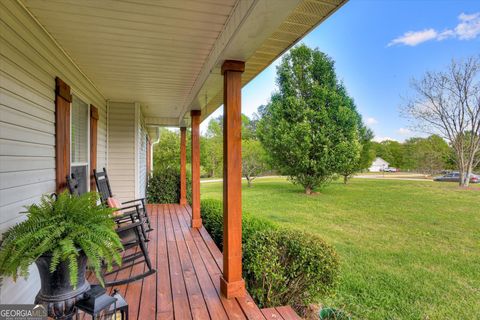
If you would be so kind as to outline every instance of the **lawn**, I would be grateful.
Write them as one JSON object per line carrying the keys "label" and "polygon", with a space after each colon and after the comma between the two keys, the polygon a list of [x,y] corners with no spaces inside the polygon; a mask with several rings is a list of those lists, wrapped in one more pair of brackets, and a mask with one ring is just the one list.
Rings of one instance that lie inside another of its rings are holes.
{"label": "lawn", "polygon": [[[461,190],[454,184],[417,181],[354,179],[347,185],[333,183],[316,196],[305,196],[300,188],[281,178],[257,179],[251,189],[243,185],[243,204],[244,210],[267,218],[289,227],[303,229],[320,235],[338,250],[341,260],[341,278],[335,295],[322,301],[324,305],[339,307],[351,313],[354,319],[480,319],[480,189]],[[222,183],[211,182],[201,184],[201,199],[210,198],[222,199]]]}

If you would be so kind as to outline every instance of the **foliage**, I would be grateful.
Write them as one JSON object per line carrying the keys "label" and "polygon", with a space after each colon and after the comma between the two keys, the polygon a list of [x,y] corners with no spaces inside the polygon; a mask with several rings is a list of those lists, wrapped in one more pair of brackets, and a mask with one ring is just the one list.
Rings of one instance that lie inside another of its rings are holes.
{"label": "foliage", "polygon": [[[206,131],[204,135],[201,139],[201,164],[206,172],[208,177],[218,177],[222,176],[223,170],[223,117],[222,115],[210,120]],[[242,142],[253,140],[256,140],[256,125],[259,119],[255,118],[251,119],[242,113]],[[253,155],[254,159],[254,167],[257,167],[258,160],[264,155],[260,154],[258,155]],[[253,173],[248,175],[253,177],[259,174],[257,170],[249,164],[248,167],[253,169]],[[260,148],[255,147],[255,150],[262,151]],[[252,155],[252,152],[247,154]]]}
{"label": "foliage", "polygon": [[[242,241],[244,255],[243,259],[244,277],[249,291],[260,307],[268,307],[286,305],[291,305],[301,312],[309,303],[317,302],[332,291],[337,278],[338,268],[338,259],[334,250],[317,236],[303,232],[281,228],[261,218],[244,213],[242,218]],[[204,225],[211,235],[216,244],[222,249],[223,242],[223,226],[222,203],[217,200],[202,200],[201,207]]]}
{"label": "foliage", "polygon": [[461,61],[452,60],[451,64],[445,71],[435,72],[427,72],[421,80],[413,80],[412,85],[414,95],[403,109],[404,114],[412,120],[418,129],[428,133],[438,134],[449,142],[455,152],[455,160],[461,177],[459,186],[469,186],[469,175],[480,162],[480,54]]}
{"label": "foliage", "polygon": [[416,171],[432,175],[440,172],[448,167],[448,161],[451,154],[451,150],[446,142],[438,135],[432,135],[426,138],[412,138],[407,140],[404,144],[405,153],[404,158],[404,166],[410,168],[415,169]]}
{"label": "foliage", "polygon": [[[208,231],[214,241],[221,250],[223,250],[223,202],[215,199],[205,199],[201,201],[201,210],[202,222],[204,226]],[[259,230],[276,228],[275,224],[272,223],[265,219],[255,217],[248,213],[242,212],[242,238],[243,246],[251,238],[253,234]]]}
{"label": "foliage", "polygon": [[452,160],[452,150],[444,139],[437,135],[432,135],[426,138],[415,137],[408,139],[403,143],[395,141],[371,142],[374,155],[382,158],[389,163],[391,167],[400,168],[406,170],[412,170],[429,174],[434,174],[446,169],[453,169]]}
{"label": "foliage", "polygon": [[328,245],[318,236],[295,230],[281,228],[283,229],[264,229],[254,234],[246,244],[244,250],[245,276],[251,293],[261,307],[267,307],[289,305],[299,310],[312,303],[318,303],[322,298],[331,293],[335,285],[338,272],[338,258],[332,247]]}
{"label": "foliage", "polygon": [[52,261],[49,271],[54,272],[59,263],[64,261],[68,262],[71,285],[76,286],[77,282],[78,270],[77,257],[81,249],[86,255],[90,266],[103,285],[100,269],[103,261],[110,271],[113,263],[121,264],[121,258],[119,254],[122,245],[118,236],[114,229],[115,224],[112,218],[112,209],[96,205],[99,198],[96,193],[88,193],[78,197],[72,197],[66,191],[55,198],[44,195],[39,203],[27,207],[27,219],[11,228],[4,233],[0,251],[0,275],[11,276],[15,279],[19,276],[28,276],[28,267],[43,254],[52,254]]}
{"label": "foliage", "polygon": [[[178,168],[167,167],[162,169],[157,168],[152,176],[149,180],[147,190],[147,198],[149,203],[179,203],[180,199],[180,172]],[[189,174],[187,174],[187,201],[191,204],[191,179]]]}
{"label": "foliage", "polygon": [[248,183],[249,188],[253,180],[258,176],[267,170],[267,156],[265,151],[261,143],[257,140],[242,140],[242,173]]}
{"label": "foliage", "polygon": [[[352,179],[347,186],[334,182],[327,187],[322,195],[308,197],[299,192],[301,187],[289,184],[284,178],[266,178],[257,180],[254,188],[248,188],[245,181],[242,188],[242,200],[244,211],[255,213],[255,217],[266,219],[281,226],[294,228],[318,235],[334,246],[340,258],[340,278],[335,294],[321,299],[323,305],[343,310],[354,319],[382,320],[387,319],[476,319],[480,308],[479,238],[480,222],[474,208],[478,208],[479,190],[477,186],[460,190],[455,183],[440,183],[436,182],[362,179]],[[202,185],[202,198],[222,199],[222,183],[211,183]]]}
{"label": "foliage", "polygon": [[207,129],[205,136],[201,138],[201,143],[200,147],[201,149],[200,158],[201,164],[204,169],[207,173],[207,177],[214,177],[222,174],[223,166],[223,118],[222,116],[214,118],[209,121]]}
{"label": "foliage", "polygon": [[[164,169],[173,168],[180,170],[180,131],[173,131],[166,128],[160,128],[160,138],[158,143],[154,144],[153,151],[153,170],[163,171]],[[189,131],[187,129],[187,147],[186,145],[187,153],[187,163],[190,163],[191,156],[190,137]]]}
{"label": "foliage", "polygon": [[[299,45],[286,54],[277,70],[277,80],[279,88],[279,92],[272,95],[270,103],[259,109],[262,117],[257,126],[257,135],[272,159],[275,166],[288,176],[295,183],[301,184],[308,195],[313,189],[323,186],[329,182],[334,174],[344,165],[343,161],[356,162],[349,157],[358,155],[361,125],[361,119],[356,109],[353,99],[349,97],[344,87],[336,78],[333,60],[317,49],[311,49],[304,45]],[[349,156],[343,153],[350,148],[354,150]]]}
{"label": "foliage", "polygon": [[344,185],[346,184],[349,178],[355,173],[359,171],[359,164],[361,153],[361,146],[359,142],[355,141],[352,143],[346,143],[344,140],[335,147],[337,151],[337,157],[338,163],[336,172],[343,176]]}
{"label": "foliage", "polygon": [[404,156],[405,152],[403,144],[397,141],[387,140],[380,142],[372,142],[372,147],[377,157],[380,157],[389,163],[390,167],[401,168],[405,168],[405,163]]}

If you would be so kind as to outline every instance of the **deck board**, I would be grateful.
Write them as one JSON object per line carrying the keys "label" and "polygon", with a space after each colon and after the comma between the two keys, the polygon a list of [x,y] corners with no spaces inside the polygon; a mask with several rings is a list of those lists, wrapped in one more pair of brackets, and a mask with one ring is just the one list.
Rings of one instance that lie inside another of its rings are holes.
{"label": "deck board", "polygon": [[[190,227],[191,217],[191,208],[187,206],[173,205],[147,205],[153,229],[149,234],[148,250],[150,258],[157,272],[145,278],[128,284],[115,287],[126,299],[129,304],[129,318],[138,320],[175,319],[213,319],[217,320],[238,319],[253,319],[264,320],[268,317],[257,306],[248,293],[244,298],[226,299],[220,293],[220,278],[222,273],[223,259],[222,254],[204,227],[195,230]],[[144,264],[138,264],[110,276],[110,279],[122,279],[132,274],[142,273],[146,268]],[[280,319],[300,319],[290,315],[293,310],[281,307],[273,310],[278,313]],[[89,281],[95,284],[95,276],[89,276]],[[109,288],[108,293],[112,292],[113,288]]]}

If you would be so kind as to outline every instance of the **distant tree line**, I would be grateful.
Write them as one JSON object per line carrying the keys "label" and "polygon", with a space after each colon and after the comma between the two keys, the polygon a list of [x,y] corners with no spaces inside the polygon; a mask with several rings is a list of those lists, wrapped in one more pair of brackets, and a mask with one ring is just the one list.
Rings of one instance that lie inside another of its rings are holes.
{"label": "distant tree line", "polygon": [[447,142],[438,135],[432,135],[426,138],[416,137],[408,139],[403,143],[389,140],[381,142],[372,142],[372,150],[376,157],[380,157],[389,163],[390,166],[406,171],[413,171],[428,174],[435,174],[447,169],[455,169],[453,150],[449,146]]}

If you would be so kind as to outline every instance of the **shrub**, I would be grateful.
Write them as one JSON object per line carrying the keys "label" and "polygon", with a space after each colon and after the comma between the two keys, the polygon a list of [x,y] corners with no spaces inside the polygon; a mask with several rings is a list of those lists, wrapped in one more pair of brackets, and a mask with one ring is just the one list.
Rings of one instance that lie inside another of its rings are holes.
{"label": "shrub", "polygon": [[317,236],[309,233],[282,228],[270,230],[262,230],[254,234],[245,245],[244,252],[245,277],[249,290],[253,297],[261,307],[268,307],[286,305],[290,305],[297,310],[302,310],[306,306],[312,303],[318,303],[321,298],[329,294],[335,286],[338,270],[338,259],[334,249]]}
{"label": "shrub", "polygon": [[[223,251],[223,205],[222,201],[211,199],[201,200],[201,214],[203,225],[209,232],[217,246]],[[262,218],[252,216],[251,214],[244,212],[242,216],[242,240],[243,246],[251,238],[254,233],[260,230],[276,228],[276,225]]]}
{"label": "shrub", "polygon": [[[163,169],[155,171],[152,177],[150,177],[147,189],[147,196],[148,202],[153,203],[178,203],[180,200],[180,174],[179,169],[173,168],[163,168]],[[187,201],[191,204],[191,187],[190,178],[187,173]]]}
{"label": "shrub", "polygon": [[[249,292],[260,307],[269,307],[285,305],[290,305],[302,314],[307,304],[318,303],[321,298],[331,293],[336,281],[339,265],[337,255],[333,248],[318,236],[301,231],[280,227],[273,223],[244,212],[242,222],[243,265],[246,284]],[[217,200],[203,200],[201,204],[201,212],[204,225],[211,235],[216,244],[222,249],[223,241],[223,209],[222,202]]]}

